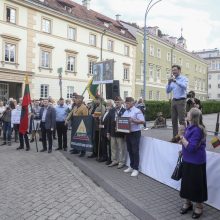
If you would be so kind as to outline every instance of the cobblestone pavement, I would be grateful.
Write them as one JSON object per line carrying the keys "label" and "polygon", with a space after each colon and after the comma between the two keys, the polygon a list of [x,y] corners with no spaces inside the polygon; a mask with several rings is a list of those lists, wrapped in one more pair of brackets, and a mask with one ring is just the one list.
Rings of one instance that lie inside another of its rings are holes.
{"label": "cobblestone pavement", "polygon": [[33,220],[37,219],[42,220],[46,219],[51,220],[63,220],[86,219],[90,220],[97,219],[103,220],[108,219],[129,219],[133,220],[137,219],[134,215],[101,188],[93,182],[59,152],[53,151],[53,154],[43,153],[36,153],[33,144],[31,152],[19,151],[15,151],[16,145],[9,147],[0,147],[0,220]]}

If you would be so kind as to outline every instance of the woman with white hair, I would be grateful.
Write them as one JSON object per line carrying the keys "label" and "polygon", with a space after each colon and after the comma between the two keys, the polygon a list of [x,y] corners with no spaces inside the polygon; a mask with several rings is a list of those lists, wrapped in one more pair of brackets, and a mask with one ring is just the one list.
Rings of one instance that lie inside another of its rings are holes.
{"label": "woman with white hair", "polygon": [[203,207],[202,203],[208,200],[207,190],[206,167],[206,132],[205,127],[202,120],[202,115],[201,111],[197,108],[192,108],[189,112],[187,116],[187,120],[189,121],[189,125],[186,129],[184,135],[180,137],[182,145],[183,166],[182,169],[182,177],[180,195],[185,201],[183,206],[180,212],[181,214],[185,214],[189,211],[193,210],[193,206],[192,202],[196,203],[194,209],[192,216],[193,219],[198,219],[203,213]]}
{"label": "woman with white hair", "polygon": [[110,146],[110,143],[108,138],[107,137],[107,132],[109,120],[109,112],[114,106],[114,101],[112,100],[107,100],[106,105],[106,111],[104,115],[101,119],[101,123],[100,127],[101,131],[101,140],[100,149],[99,156],[100,154],[99,161],[100,162],[105,162],[109,160],[110,160],[110,156],[108,152],[108,146]]}

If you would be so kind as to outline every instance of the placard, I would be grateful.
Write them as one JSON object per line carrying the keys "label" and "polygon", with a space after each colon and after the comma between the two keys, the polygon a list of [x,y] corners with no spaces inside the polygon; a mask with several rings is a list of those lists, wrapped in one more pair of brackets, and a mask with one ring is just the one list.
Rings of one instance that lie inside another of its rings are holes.
{"label": "placard", "polygon": [[117,118],[116,127],[116,132],[128,133],[132,132],[130,131],[131,127],[130,118],[128,117],[119,117]]}

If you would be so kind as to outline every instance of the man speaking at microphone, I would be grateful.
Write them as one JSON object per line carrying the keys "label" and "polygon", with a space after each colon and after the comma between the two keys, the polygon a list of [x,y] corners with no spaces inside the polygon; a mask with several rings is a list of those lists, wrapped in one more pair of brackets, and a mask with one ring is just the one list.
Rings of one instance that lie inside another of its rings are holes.
{"label": "man speaking at microphone", "polygon": [[185,120],[186,112],[186,100],[187,92],[188,80],[185,76],[181,75],[181,67],[178,65],[173,65],[172,68],[172,77],[168,79],[168,84],[166,88],[166,90],[167,94],[173,92],[173,97],[171,107],[171,113],[173,129],[173,139],[178,133],[178,121],[179,119],[179,124],[182,125],[186,126]]}

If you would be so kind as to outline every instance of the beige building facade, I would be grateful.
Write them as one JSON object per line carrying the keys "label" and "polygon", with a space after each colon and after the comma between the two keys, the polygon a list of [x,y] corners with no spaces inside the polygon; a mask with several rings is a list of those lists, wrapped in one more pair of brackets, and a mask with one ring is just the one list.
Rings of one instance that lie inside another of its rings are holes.
{"label": "beige building facade", "polygon": [[[100,61],[101,41],[103,37],[103,60],[114,59],[115,63],[114,74],[114,79],[120,81],[120,93],[123,98],[127,96],[133,96],[135,92],[134,82],[135,76],[136,39],[116,20],[111,19],[103,15],[90,10],[89,5],[89,1],[83,1],[83,6],[69,0],[1,0],[0,5],[0,50],[2,53],[0,67],[0,99],[7,99],[10,97],[18,98],[22,95],[24,84],[24,75],[29,74],[31,94],[32,98],[46,98],[50,96],[56,99],[60,96],[58,68],[62,68],[62,93],[64,98],[70,98],[73,92],[82,93],[93,74],[92,65],[96,62]],[[86,94],[87,99],[89,94]]]}

